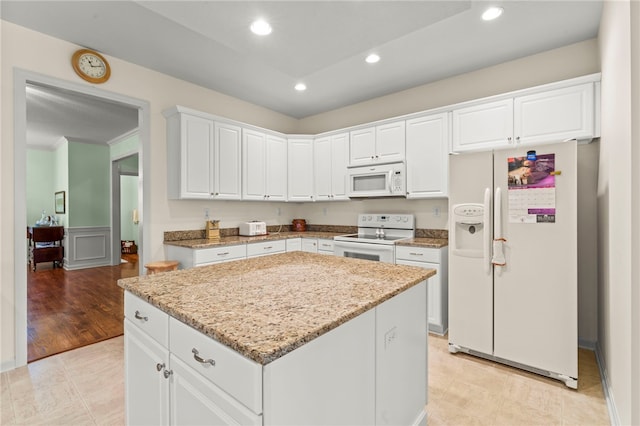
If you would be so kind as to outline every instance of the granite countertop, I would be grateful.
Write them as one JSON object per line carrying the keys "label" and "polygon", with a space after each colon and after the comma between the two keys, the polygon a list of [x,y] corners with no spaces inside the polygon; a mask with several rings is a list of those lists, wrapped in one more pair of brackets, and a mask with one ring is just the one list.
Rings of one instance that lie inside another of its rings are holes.
{"label": "granite countertop", "polygon": [[149,302],[163,311],[245,356],[261,364],[267,364],[402,292],[435,274],[435,270],[302,252],[291,252],[195,268],[118,280],[119,286]]}
{"label": "granite countertop", "polygon": [[448,247],[448,239],[438,238],[428,238],[416,237],[410,239],[398,241],[396,244],[398,246],[411,246],[416,247],[437,248]]}
{"label": "granite countertop", "polygon": [[[345,233],[331,232],[314,232],[316,231],[297,232],[287,231],[278,233],[270,233],[266,235],[249,237],[245,236],[226,236],[222,237],[217,241],[201,238],[202,239],[189,239],[173,241],[164,241],[164,245],[170,245],[195,249],[199,249],[251,243],[263,241],[297,238],[316,238],[333,239],[334,236],[345,235]],[[444,238],[415,237],[407,240],[400,241],[395,244],[400,245],[433,248],[440,248],[448,245],[448,240]]]}

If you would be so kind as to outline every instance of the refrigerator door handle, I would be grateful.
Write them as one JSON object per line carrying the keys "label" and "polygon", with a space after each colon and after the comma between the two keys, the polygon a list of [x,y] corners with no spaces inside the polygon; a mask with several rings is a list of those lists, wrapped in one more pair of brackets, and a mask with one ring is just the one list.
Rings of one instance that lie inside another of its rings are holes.
{"label": "refrigerator door handle", "polygon": [[490,188],[485,188],[484,199],[483,206],[484,204],[483,219],[484,224],[483,247],[483,257],[485,273],[488,275],[491,273],[491,243],[490,220],[490,211],[491,203],[490,199],[491,195],[491,191]]}
{"label": "refrigerator door handle", "polygon": [[[494,206],[494,231],[492,264],[501,267],[506,266],[506,261],[504,253],[504,244],[506,240],[502,235],[502,224],[501,195],[501,188],[497,187],[495,191]],[[500,267],[498,273],[502,272]]]}

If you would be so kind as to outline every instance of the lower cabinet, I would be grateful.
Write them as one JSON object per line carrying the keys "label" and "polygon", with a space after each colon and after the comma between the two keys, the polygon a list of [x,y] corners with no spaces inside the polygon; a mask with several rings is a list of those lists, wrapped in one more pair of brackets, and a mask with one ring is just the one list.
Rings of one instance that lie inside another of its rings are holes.
{"label": "lower cabinet", "polygon": [[334,248],[333,239],[320,239],[319,237],[318,242],[318,254],[333,255],[334,255]]}
{"label": "lower cabinet", "polygon": [[301,251],[302,249],[302,245],[301,238],[290,238],[286,240],[286,252],[297,251]]}
{"label": "lower cabinet", "polygon": [[125,309],[125,375],[126,423],[132,425],[219,425],[342,424],[426,424],[427,382],[427,336],[425,332],[427,299],[426,282],[422,282],[268,364],[260,365],[161,311],[163,315],[157,315],[156,308],[126,291],[125,298],[131,309]]}
{"label": "lower cabinet", "polygon": [[436,270],[436,275],[428,279],[428,331],[444,336],[448,329],[448,252],[446,247],[440,248],[429,248],[405,246],[396,246],[396,264],[414,266]]}
{"label": "lower cabinet", "polygon": [[167,245],[167,255],[169,259],[175,260],[180,262],[180,268],[185,269],[236,260],[247,258],[247,244],[240,244],[238,245],[196,249],[185,247]]}
{"label": "lower cabinet", "polygon": [[307,252],[316,253],[318,252],[318,248],[317,239],[313,238],[302,238],[302,251]]}

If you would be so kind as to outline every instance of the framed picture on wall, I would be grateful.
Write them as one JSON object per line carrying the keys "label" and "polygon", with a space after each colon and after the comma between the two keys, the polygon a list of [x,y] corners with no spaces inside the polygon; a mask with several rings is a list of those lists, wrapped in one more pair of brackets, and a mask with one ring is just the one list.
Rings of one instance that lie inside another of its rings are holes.
{"label": "framed picture on wall", "polygon": [[65,191],[58,191],[60,192],[55,192],[55,213],[58,214],[64,214],[65,212]]}

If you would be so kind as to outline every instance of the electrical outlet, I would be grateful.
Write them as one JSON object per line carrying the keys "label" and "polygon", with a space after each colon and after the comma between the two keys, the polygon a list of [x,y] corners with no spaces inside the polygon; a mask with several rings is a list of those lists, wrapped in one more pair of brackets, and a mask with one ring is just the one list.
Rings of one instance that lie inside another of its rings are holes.
{"label": "electrical outlet", "polygon": [[385,333],[384,338],[384,346],[386,350],[397,338],[397,326],[396,328],[395,326]]}
{"label": "electrical outlet", "polygon": [[323,216],[327,216],[327,209],[326,207],[322,209]]}
{"label": "electrical outlet", "polygon": [[205,220],[209,220],[209,215],[210,211],[209,208],[204,208],[204,210]]}
{"label": "electrical outlet", "polygon": [[282,215],[281,214],[281,208],[278,207],[276,210],[277,217],[278,216]]}
{"label": "electrical outlet", "polygon": [[440,215],[440,208],[441,207],[437,206],[433,208],[433,213],[434,217],[439,217]]}

